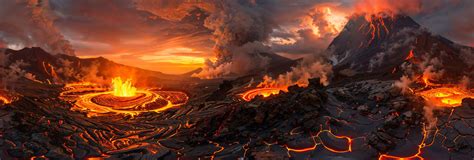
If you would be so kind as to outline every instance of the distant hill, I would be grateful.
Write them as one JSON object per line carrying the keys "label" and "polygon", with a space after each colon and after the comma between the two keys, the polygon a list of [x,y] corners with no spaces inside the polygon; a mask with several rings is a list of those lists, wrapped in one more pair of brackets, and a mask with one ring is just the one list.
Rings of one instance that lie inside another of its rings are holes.
{"label": "distant hill", "polygon": [[33,74],[37,80],[44,82],[58,83],[62,83],[84,81],[94,81],[108,83],[112,77],[120,76],[123,78],[132,78],[137,85],[173,83],[180,83],[184,81],[189,81],[190,79],[184,76],[166,74],[159,72],[146,70],[116,63],[102,57],[96,58],[90,58],[82,59],[74,56],[62,55],[64,54],[53,55],[37,47],[32,47],[19,50],[6,49],[5,52],[8,58],[6,66],[8,66],[18,61],[22,61],[29,65],[22,68],[27,72]]}

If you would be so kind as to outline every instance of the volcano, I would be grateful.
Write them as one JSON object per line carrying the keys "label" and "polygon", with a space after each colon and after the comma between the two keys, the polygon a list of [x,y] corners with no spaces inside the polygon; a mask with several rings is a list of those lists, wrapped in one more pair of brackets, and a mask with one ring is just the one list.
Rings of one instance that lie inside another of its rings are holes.
{"label": "volcano", "polygon": [[369,21],[363,16],[356,16],[352,17],[342,31],[332,42],[329,47],[328,52],[332,52],[332,59],[334,66],[334,70],[337,78],[349,77],[354,78],[358,77],[383,78],[391,79],[398,78],[403,73],[399,71],[403,65],[409,63],[423,63],[420,61],[428,61],[435,58],[439,61],[439,67],[443,69],[445,74],[443,80],[449,82],[459,81],[463,75],[473,75],[468,72],[472,70],[471,62],[463,57],[463,51],[471,51],[472,47],[463,46],[455,43],[439,35],[434,35],[425,28],[422,27],[409,16],[399,15],[390,16],[382,14],[376,16],[372,16]]}

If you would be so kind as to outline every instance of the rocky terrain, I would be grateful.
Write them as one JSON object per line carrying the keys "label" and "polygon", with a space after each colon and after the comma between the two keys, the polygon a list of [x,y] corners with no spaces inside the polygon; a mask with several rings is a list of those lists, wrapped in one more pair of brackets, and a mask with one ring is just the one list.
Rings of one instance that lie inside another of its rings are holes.
{"label": "rocky terrain", "polygon": [[[1,107],[1,121],[2,135],[0,140],[3,158],[17,158],[42,157],[68,159],[80,159],[96,157],[109,158],[156,159],[175,159],[179,157],[186,159],[205,158],[234,159],[243,157],[261,159],[317,158],[330,159],[376,159],[384,154],[402,157],[418,156],[427,159],[471,159],[473,129],[472,100],[466,99],[461,107],[441,109],[435,112],[437,120],[432,127],[428,127],[428,120],[424,117],[423,100],[414,95],[404,95],[389,81],[371,80],[351,83],[336,87],[325,87],[313,82],[308,88],[290,87],[289,91],[267,99],[257,98],[248,103],[230,96],[220,101],[191,101],[188,105],[158,113],[147,113],[134,117],[120,115],[103,117],[87,117],[82,113],[70,111],[71,104],[55,98],[23,96],[20,100]],[[46,90],[45,96],[54,97],[54,90]]]}

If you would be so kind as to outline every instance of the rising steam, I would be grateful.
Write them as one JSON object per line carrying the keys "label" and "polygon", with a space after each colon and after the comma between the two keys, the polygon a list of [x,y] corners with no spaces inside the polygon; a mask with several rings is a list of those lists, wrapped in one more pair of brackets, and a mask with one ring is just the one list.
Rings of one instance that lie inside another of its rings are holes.
{"label": "rising steam", "polygon": [[267,87],[286,88],[293,85],[297,85],[301,87],[307,87],[309,84],[309,79],[314,78],[320,78],[320,83],[326,86],[329,85],[330,76],[332,75],[332,65],[320,57],[314,57],[310,58],[305,59],[295,67],[293,67],[291,71],[280,75],[275,79],[269,76],[265,76],[263,82],[259,84],[259,87]]}

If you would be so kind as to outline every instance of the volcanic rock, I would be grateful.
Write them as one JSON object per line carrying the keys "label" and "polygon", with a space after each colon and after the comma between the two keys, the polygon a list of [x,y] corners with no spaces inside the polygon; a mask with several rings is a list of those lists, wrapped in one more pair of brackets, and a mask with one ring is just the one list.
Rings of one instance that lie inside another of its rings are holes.
{"label": "volcanic rock", "polygon": [[463,98],[462,104],[464,107],[468,107],[472,109],[474,109],[474,99],[468,98],[464,99]]}

